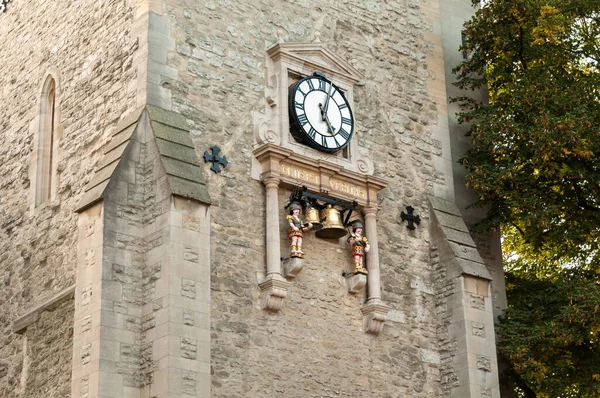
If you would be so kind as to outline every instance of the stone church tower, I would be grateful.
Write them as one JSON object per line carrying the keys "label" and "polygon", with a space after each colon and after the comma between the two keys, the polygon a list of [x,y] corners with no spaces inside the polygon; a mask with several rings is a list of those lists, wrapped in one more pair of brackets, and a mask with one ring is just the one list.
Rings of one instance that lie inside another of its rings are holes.
{"label": "stone church tower", "polygon": [[[472,13],[469,0],[72,0],[0,0],[0,251],[0,397],[136,397],[501,397],[493,321],[506,303],[498,235],[472,236],[468,229],[481,215],[464,209],[472,200],[456,162],[468,145],[447,98],[454,95],[451,68],[460,62],[461,25]],[[356,247],[361,228],[368,239]]]}

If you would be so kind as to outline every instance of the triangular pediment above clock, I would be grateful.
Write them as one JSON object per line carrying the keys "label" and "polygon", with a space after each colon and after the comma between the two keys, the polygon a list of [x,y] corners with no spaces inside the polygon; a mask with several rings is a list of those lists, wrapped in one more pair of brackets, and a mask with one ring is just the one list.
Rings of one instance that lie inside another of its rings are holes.
{"label": "triangular pediment above clock", "polygon": [[346,60],[327,49],[320,43],[278,43],[267,49],[267,54],[274,60],[280,60],[289,64],[301,66],[303,69],[312,70],[317,70],[347,81],[351,85],[358,84],[363,78],[362,74]]}

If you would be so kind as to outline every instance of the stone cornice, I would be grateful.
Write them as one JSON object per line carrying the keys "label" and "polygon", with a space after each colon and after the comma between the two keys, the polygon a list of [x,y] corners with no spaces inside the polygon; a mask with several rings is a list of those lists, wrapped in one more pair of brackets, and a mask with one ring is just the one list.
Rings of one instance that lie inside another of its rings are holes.
{"label": "stone cornice", "polygon": [[254,155],[261,165],[261,180],[270,177],[276,177],[280,179],[283,186],[292,187],[306,185],[310,191],[323,193],[330,196],[344,200],[356,200],[361,207],[370,206],[377,206],[377,192],[387,186],[387,181],[381,178],[355,172],[347,170],[340,166],[323,160],[315,160],[274,144],[265,144],[254,150]]}
{"label": "stone cornice", "polygon": [[267,49],[268,56],[275,60],[283,60],[291,64],[299,64],[309,69],[322,71],[327,74],[346,81],[349,85],[359,84],[363,78],[362,74],[348,62],[325,48],[322,43],[278,43]]}

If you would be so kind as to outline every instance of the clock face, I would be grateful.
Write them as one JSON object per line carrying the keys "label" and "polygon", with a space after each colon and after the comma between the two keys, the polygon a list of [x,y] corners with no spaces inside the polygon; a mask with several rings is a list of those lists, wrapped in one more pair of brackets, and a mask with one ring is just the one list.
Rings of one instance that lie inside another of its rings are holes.
{"label": "clock face", "polygon": [[327,79],[319,75],[313,75],[300,80],[289,87],[289,98],[290,132],[296,140],[318,150],[326,152],[336,152],[344,148],[349,144],[354,128],[354,120],[350,106],[343,93]]}

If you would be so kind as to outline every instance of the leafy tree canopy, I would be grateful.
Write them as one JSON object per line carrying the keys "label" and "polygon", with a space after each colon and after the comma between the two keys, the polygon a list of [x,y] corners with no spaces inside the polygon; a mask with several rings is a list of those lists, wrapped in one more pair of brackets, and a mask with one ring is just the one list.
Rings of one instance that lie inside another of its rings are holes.
{"label": "leafy tree canopy", "polygon": [[[534,251],[551,250],[563,257],[590,262],[590,256],[596,256],[600,229],[600,2],[596,0],[489,0],[480,7],[473,18],[465,26],[465,43],[462,49],[470,54],[469,58],[456,68],[457,86],[464,89],[489,88],[489,104],[482,104],[467,97],[457,98],[463,110],[459,117],[460,122],[471,122],[472,147],[460,161],[468,169],[467,184],[480,193],[478,205],[489,205],[488,216],[477,226],[480,230],[510,224]],[[472,1],[476,7],[480,1]]]}
{"label": "leafy tree canopy", "polygon": [[600,397],[600,155],[600,0],[490,0],[486,1],[472,0],[478,12],[465,26],[465,42],[462,48],[470,56],[456,68],[457,86],[465,90],[488,89],[489,103],[481,103],[466,96],[454,99],[461,105],[460,122],[470,123],[471,148],[460,161],[468,169],[467,184],[479,193],[477,205],[489,208],[486,218],[475,227],[481,231],[502,227],[506,254],[508,310],[498,330],[500,351],[512,365],[513,370],[524,383],[527,396],[554,397]]}
{"label": "leafy tree canopy", "polygon": [[501,353],[508,358],[514,371],[528,387],[539,397],[555,398],[588,397],[600,397],[600,275],[578,268],[562,270],[554,280],[529,277],[509,272],[506,277],[509,306],[507,316],[500,325],[498,332]]}

